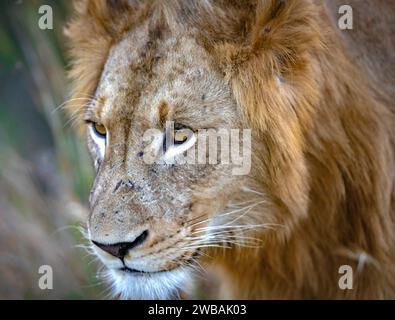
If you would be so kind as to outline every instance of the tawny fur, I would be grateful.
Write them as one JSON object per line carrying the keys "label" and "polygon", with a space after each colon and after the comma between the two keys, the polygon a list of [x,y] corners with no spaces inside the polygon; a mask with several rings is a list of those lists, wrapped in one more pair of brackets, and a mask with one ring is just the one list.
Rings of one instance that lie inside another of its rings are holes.
{"label": "tawny fur", "polygon": [[[379,83],[384,79],[393,81],[393,64],[384,65],[383,51],[379,63],[375,56],[362,56],[363,50],[355,47],[357,40],[345,42],[349,35],[342,35],[333,23],[323,2],[306,0],[214,1],[209,5],[202,1],[149,1],[142,3],[99,1],[79,1],[76,16],[67,30],[72,46],[74,98],[93,96],[111,47],[142,21],[161,16],[165,23],[182,32],[190,29],[196,40],[212,58],[215,66],[231,89],[233,97],[244,116],[244,120],[254,131],[254,139],[259,142],[254,150],[253,175],[249,178],[266,193],[273,220],[283,227],[254,233],[264,243],[258,248],[234,248],[230,250],[211,250],[208,255],[214,258],[206,262],[223,270],[220,297],[235,298],[395,298],[395,116],[392,104],[394,83]],[[341,290],[338,285],[340,265],[351,265],[354,270],[354,290]],[[387,17],[394,18],[394,7],[390,0],[377,2],[377,10],[392,12]],[[266,223],[267,216],[257,210],[249,223]],[[83,104],[71,103],[70,113],[83,113]],[[395,48],[391,42],[385,45],[389,59]],[[389,76],[371,76],[387,70]],[[354,1],[354,8],[358,7],[362,1]],[[394,21],[388,21],[385,27],[392,25]],[[362,30],[365,37],[369,30]]]}

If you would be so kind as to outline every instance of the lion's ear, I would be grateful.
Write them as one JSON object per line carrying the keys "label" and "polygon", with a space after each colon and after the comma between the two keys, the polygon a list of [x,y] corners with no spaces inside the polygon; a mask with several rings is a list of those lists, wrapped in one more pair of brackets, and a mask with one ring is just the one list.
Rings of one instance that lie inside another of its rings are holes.
{"label": "lion's ear", "polygon": [[99,13],[102,15],[106,15],[109,13],[124,9],[134,5],[133,1],[123,0],[74,0],[73,3],[74,6],[77,11],[82,14],[93,13]]}
{"label": "lion's ear", "polygon": [[[206,45],[218,51],[218,45],[226,44],[228,48],[232,47],[244,53],[258,54],[262,50],[275,50],[279,57],[279,63],[287,62],[281,59],[288,57],[291,61],[296,54],[309,47],[310,43],[317,39],[317,16],[320,6],[315,4],[310,0],[224,0],[208,0],[195,3],[189,8],[192,24],[196,25]],[[242,57],[239,53],[238,58]]]}
{"label": "lion's ear", "polygon": [[[86,26],[89,26],[99,32],[105,32],[111,35],[118,31],[119,21],[123,17],[130,13],[139,6],[137,1],[119,0],[76,0],[73,2],[75,10],[75,16],[84,21]],[[73,36],[69,26],[65,28],[65,34],[68,38]],[[83,33],[87,31],[80,28],[79,32]]]}

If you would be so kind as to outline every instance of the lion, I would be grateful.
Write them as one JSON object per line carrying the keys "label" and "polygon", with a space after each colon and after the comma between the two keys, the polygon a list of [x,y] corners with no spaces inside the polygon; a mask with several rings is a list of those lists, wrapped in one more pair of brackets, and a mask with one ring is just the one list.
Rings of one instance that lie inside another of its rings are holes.
{"label": "lion", "polygon": [[[124,299],[168,299],[189,297],[200,274],[211,281],[210,297],[232,299],[380,299],[395,297],[395,119],[393,106],[394,88],[393,28],[394,6],[390,1],[350,1],[354,11],[354,30],[339,30],[336,20],[338,3],[308,0],[269,0],[145,1],[81,0],[75,2],[75,14],[66,29],[72,61],[70,73],[74,85],[67,111],[78,121],[94,163],[96,175],[89,199],[88,236],[94,252],[103,263],[115,296]],[[202,129],[238,130],[240,135],[250,130],[250,170],[243,174],[233,174],[236,164],[232,162],[181,163],[176,161],[194,146]]]}

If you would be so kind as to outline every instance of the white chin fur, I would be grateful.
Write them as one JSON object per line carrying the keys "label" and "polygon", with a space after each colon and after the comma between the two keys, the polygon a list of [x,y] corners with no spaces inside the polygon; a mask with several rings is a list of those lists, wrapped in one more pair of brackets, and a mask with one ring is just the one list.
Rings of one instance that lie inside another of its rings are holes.
{"label": "white chin fur", "polygon": [[158,300],[179,299],[179,291],[183,284],[187,281],[190,276],[187,270],[179,268],[172,271],[148,274],[136,274],[128,273],[117,270],[109,270],[109,279],[112,284],[113,295],[120,296],[121,299],[140,300]]}

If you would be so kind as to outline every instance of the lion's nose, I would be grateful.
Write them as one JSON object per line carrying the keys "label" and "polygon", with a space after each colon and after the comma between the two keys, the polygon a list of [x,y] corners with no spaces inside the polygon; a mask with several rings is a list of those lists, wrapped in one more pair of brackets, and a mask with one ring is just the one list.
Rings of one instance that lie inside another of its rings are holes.
{"label": "lion's nose", "polygon": [[92,241],[96,246],[110,254],[118,258],[122,259],[128,252],[130,250],[143,243],[146,239],[148,235],[148,230],[146,230],[138,236],[133,242],[121,242],[113,244],[103,244],[92,240]]}

